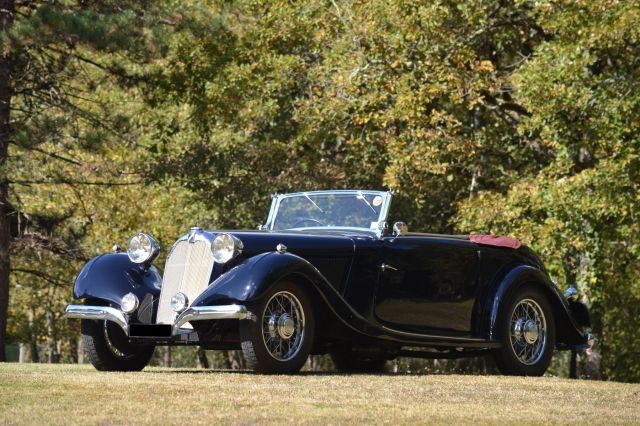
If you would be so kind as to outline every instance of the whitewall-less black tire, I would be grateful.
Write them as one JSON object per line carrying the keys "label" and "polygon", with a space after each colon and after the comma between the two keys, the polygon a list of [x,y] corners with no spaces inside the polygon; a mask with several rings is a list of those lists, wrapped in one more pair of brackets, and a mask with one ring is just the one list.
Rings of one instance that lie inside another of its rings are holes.
{"label": "whitewall-less black tire", "polygon": [[97,370],[104,371],[140,371],[148,364],[153,354],[155,347],[154,345],[134,345],[129,342],[123,330],[116,324],[110,321],[81,320],[81,330],[85,352],[88,356],[92,364]]}
{"label": "whitewall-less black tire", "polygon": [[540,376],[544,374],[550,364],[555,346],[556,329],[553,311],[547,298],[542,290],[531,285],[523,285],[514,289],[506,295],[502,303],[496,327],[497,334],[502,344],[500,348],[494,350],[493,355],[499,370],[504,375]]}

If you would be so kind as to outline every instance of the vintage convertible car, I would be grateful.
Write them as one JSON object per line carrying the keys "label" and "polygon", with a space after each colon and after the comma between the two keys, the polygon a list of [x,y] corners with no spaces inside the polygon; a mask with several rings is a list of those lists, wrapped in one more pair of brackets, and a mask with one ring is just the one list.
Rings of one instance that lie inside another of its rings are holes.
{"label": "vintage convertible car", "polygon": [[152,237],[142,232],[130,239],[126,254],[118,249],[90,260],[81,270],[74,284],[74,297],[85,303],[66,306],[67,318],[80,318],[85,347],[94,366],[100,370],[142,370],[148,363],[156,345],[198,345],[206,349],[241,349],[250,368],[263,373],[295,373],[303,366],[309,354],[330,353],[338,371],[381,372],[387,361],[399,356],[430,358],[455,358],[492,354],[502,374],[543,375],[550,362],[554,348],[579,350],[592,344],[587,307],[577,301],[575,288],[562,295],[535,254],[514,238],[477,235],[463,236],[409,233],[405,224],[397,221],[389,232],[387,224],[392,198],[390,191],[333,190],[274,195],[266,223],[254,231],[210,231],[195,227],[175,242],[168,253],[163,275],[152,263],[161,249]]}

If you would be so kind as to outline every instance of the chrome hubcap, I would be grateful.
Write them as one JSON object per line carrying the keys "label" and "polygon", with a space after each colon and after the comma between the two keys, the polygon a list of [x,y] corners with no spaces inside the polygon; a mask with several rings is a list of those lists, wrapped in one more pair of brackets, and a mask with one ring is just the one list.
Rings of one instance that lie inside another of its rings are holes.
{"label": "chrome hubcap", "polygon": [[524,299],[517,304],[512,312],[510,326],[510,341],[512,350],[518,359],[523,363],[527,365],[535,364],[541,357],[544,351],[546,343],[546,332],[547,326],[543,311],[538,303],[531,299]]}
{"label": "chrome hubcap", "polygon": [[296,356],[300,349],[304,338],[304,313],[300,301],[291,293],[284,291],[277,293],[270,298],[265,307],[263,315],[263,341],[270,355],[277,360],[282,361],[286,361],[291,359]]}
{"label": "chrome hubcap", "polygon": [[278,333],[282,339],[290,339],[295,332],[295,324],[293,320],[287,314],[283,314],[278,321]]}
{"label": "chrome hubcap", "polygon": [[266,328],[270,338],[275,338],[290,339],[296,331],[296,326],[294,320],[286,312],[278,317],[277,315],[271,315],[267,320],[267,326]]}
{"label": "chrome hubcap", "polygon": [[520,340],[524,339],[528,344],[534,344],[538,338],[539,332],[538,325],[534,322],[530,320],[525,320],[521,318],[516,321],[514,328],[514,336],[516,340]]}

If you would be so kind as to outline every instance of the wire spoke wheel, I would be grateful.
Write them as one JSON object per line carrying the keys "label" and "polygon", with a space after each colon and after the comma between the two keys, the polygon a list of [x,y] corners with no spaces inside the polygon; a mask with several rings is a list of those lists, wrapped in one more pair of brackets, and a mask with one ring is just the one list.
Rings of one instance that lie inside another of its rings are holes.
{"label": "wire spoke wheel", "polygon": [[305,318],[303,309],[301,303],[295,295],[287,291],[281,291],[274,294],[267,302],[262,317],[262,336],[264,344],[269,354],[275,359],[279,361],[288,361],[295,357],[299,352],[304,340],[305,328]]}
{"label": "wire spoke wheel", "polygon": [[526,298],[517,303],[512,312],[510,320],[510,341],[513,352],[520,362],[526,365],[532,365],[537,363],[541,358],[544,352],[547,341],[547,322],[542,308],[535,300]]}
{"label": "wire spoke wheel", "polygon": [[314,306],[305,288],[299,283],[287,280],[281,280],[268,289],[260,299],[247,306],[255,315],[250,319],[240,321],[239,329],[242,351],[248,367],[258,373],[267,374],[290,374],[298,372],[303,366],[311,352],[314,343],[315,327]]}

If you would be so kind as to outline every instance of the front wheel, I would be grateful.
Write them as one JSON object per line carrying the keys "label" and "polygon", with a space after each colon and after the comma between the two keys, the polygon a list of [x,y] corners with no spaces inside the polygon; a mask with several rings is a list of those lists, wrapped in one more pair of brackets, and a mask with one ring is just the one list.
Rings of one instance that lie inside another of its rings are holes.
{"label": "front wheel", "polygon": [[552,309],[547,298],[539,289],[529,286],[521,286],[506,296],[503,302],[497,325],[497,330],[502,346],[494,351],[494,358],[501,373],[507,375],[540,376],[546,371],[551,361],[555,344],[555,322]]}
{"label": "front wheel", "polygon": [[315,321],[312,303],[304,289],[296,283],[288,281],[281,281],[269,290],[262,300],[249,307],[256,317],[240,321],[240,335],[243,354],[248,366],[256,372],[270,374],[276,373],[289,374],[298,372],[308,358],[313,343],[315,327]]}
{"label": "front wheel", "polygon": [[141,371],[149,362],[155,349],[155,345],[134,345],[129,342],[127,337],[122,329],[116,324],[110,321],[81,320],[81,329],[85,351],[94,367],[98,370],[103,371]]}

